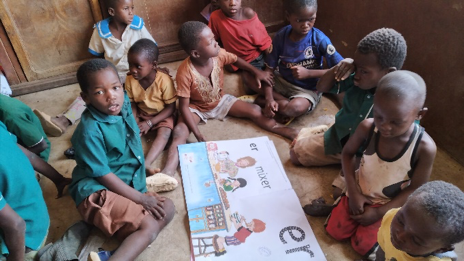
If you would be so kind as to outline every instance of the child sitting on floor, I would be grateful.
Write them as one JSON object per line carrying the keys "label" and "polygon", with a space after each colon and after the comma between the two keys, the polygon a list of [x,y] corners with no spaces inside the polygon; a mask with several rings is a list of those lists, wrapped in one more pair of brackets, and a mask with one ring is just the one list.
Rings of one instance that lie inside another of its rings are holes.
{"label": "child sitting on floor", "polygon": [[403,207],[389,210],[383,218],[381,226],[378,233],[378,239],[379,247],[376,253],[376,261],[394,260],[411,261],[434,261],[445,260],[447,261],[456,260],[456,255],[453,250],[454,245],[464,240],[464,194],[460,189],[453,185],[442,181],[432,181],[423,185],[410,195]]}
{"label": "child sitting on floor", "polygon": [[[0,260],[34,260],[38,250],[42,247],[46,239],[50,223],[49,215],[47,209],[40,186],[35,177],[33,165],[45,162],[30,161],[17,145],[16,137],[8,132],[4,124],[0,122],[0,139],[2,148],[0,151],[0,253]],[[41,159],[35,156],[36,161]],[[7,259],[4,259],[6,254]]]}
{"label": "child sitting on floor", "polygon": [[[270,52],[272,41],[267,32],[265,27],[258,17],[257,13],[250,8],[241,6],[241,0],[218,0],[217,3],[220,9],[213,12],[209,20],[209,25],[217,41],[221,42],[225,50],[235,54],[261,71],[264,66],[264,54]],[[256,92],[261,86],[256,83],[252,73],[244,69],[241,73],[244,84]],[[238,68],[232,64],[230,70],[236,71]],[[224,68],[228,69],[228,65]]]}
{"label": "child sitting on floor", "polygon": [[[129,66],[127,58],[127,53],[132,44],[138,40],[144,38],[150,39],[156,44],[154,39],[145,27],[143,19],[134,14],[134,7],[133,0],[105,0],[107,11],[110,17],[98,22],[94,27],[88,49],[91,54],[99,57],[103,57],[115,65],[122,83],[124,83],[127,74],[129,70]],[[55,117],[51,117],[42,112],[38,111],[36,113],[47,128],[51,132],[59,134],[54,136],[58,136],[65,132],[67,127],[73,124],[80,119],[81,115],[85,108],[85,102],[78,96],[71,106],[62,115]]]}
{"label": "child sitting on floor", "polygon": [[[73,171],[72,177],[73,181],[68,189],[84,221],[97,227],[107,236],[115,236],[123,242],[113,254],[113,259],[124,260],[134,260],[148,245],[152,243],[163,228],[172,220],[175,211],[172,201],[153,192],[147,192],[144,158],[138,127],[132,114],[129,100],[125,93],[114,65],[105,59],[93,59],[82,64],[77,73],[77,78],[82,91],[81,95],[87,105],[87,110],[82,114],[82,118],[73,135],[71,140],[76,152],[76,166]],[[103,256],[108,253],[93,253],[92,259]]]}
{"label": "child sitting on floor", "polygon": [[317,7],[317,0],[289,0],[285,1],[286,17],[290,24],[282,29],[274,35],[272,52],[266,56],[266,60],[267,70],[275,73],[275,86],[266,86],[261,90],[256,90],[259,94],[264,95],[265,101],[262,96],[255,101],[264,108],[264,113],[269,117],[274,117],[275,113],[284,122],[290,121],[294,118],[305,114],[315,109],[320,100],[322,93],[316,89],[316,85],[320,77],[328,70],[323,68],[323,58],[325,58],[328,68],[333,67],[343,59],[332,44],[330,40],[323,32],[318,29],[313,27],[316,21]]}
{"label": "child sitting on floor", "polygon": [[[326,231],[337,240],[351,239],[351,244],[355,251],[367,258],[375,250],[377,243],[377,234],[382,218],[388,210],[402,206],[410,194],[429,180],[436,151],[436,146],[432,139],[416,121],[421,119],[428,109],[423,107],[426,95],[425,83],[419,75],[408,71],[395,71],[386,75],[379,81],[374,101],[374,118],[362,121],[353,136],[349,139],[342,152],[342,165],[346,181],[347,193],[341,197],[328,219],[326,225]],[[361,146],[365,148],[357,171],[355,165],[357,151]]]}
{"label": "child sitting on floor", "polygon": [[[327,131],[312,135],[306,135],[312,128],[303,128],[292,144],[290,150],[290,159],[293,164],[307,166],[321,166],[341,163],[341,150],[362,120],[373,117],[372,106],[377,84],[382,77],[388,73],[401,68],[406,57],[407,47],[404,37],[395,30],[387,28],[381,28],[370,33],[359,42],[353,59],[345,59],[322,76],[317,84],[317,92],[345,93],[342,107],[335,117],[335,122]],[[314,202],[305,206],[305,212],[310,215],[327,216],[331,210],[331,205],[318,204]],[[346,186],[343,178],[340,174],[333,182],[335,200]]]}
{"label": "child sitting on floor", "polygon": [[223,93],[223,67],[227,64],[234,64],[238,67],[251,72],[256,76],[257,83],[262,80],[271,84],[271,78],[269,74],[257,69],[242,59],[231,53],[227,52],[219,47],[210,29],[204,23],[192,21],[183,24],[179,31],[179,41],[182,47],[189,55],[178,68],[177,75],[177,94],[180,102],[179,107],[180,114],[178,122],[174,130],[173,141],[168,153],[168,160],[162,172],[172,176],[177,168],[179,162],[177,146],[185,143],[191,131],[199,142],[203,142],[207,140],[199,130],[197,125],[200,121],[205,123],[209,119],[218,119],[223,120],[226,115],[237,117],[249,118],[260,127],[266,130],[283,136],[289,139],[294,138],[298,132],[294,129],[279,125],[273,120],[263,116],[259,106],[241,101],[234,96]]}
{"label": "child sitting on floor", "polygon": [[15,135],[18,139],[18,143],[37,155],[41,157],[44,161],[48,161],[51,149],[50,142],[39,120],[33,112],[30,107],[25,104],[21,101],[17,99],[3,95],[0,95],[0,121],[6,125],[8,131]]}
{"label": "child sitting on floor", "polygon": [[[140,130],[140,134],[144,135],[152,130],[156,130],[156,136],[145,158],[145,168],[148,176],[155,174],[155,170],[151,169],[152,164],[164,149],[170,137],[175,122],[174,113],[176,109],[177,96],[173,81],[169,75],[158,68],[157,62],[159,53],[157,45],[152,41],[148,39],[140,39],[132,45],[128,52],[129,70],[130,74],[126,79],[125,88],[131,104],[133,114]],[[173,188],[177,187],[177,181],[172,177],[165,175],[164,179],[171,180],[175,185]],[[155,178],[159,181],[163,174],[159,173]],[[158,186],[154,185],[155,191]]]}

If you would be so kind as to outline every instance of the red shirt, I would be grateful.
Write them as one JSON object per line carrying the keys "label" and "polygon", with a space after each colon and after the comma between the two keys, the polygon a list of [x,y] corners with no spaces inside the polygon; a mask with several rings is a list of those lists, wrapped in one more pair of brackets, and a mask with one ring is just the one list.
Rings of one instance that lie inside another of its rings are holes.
{"label": "red shirt", "polygon": [[272,40],[268,34],[265,27],[256,14],[251,19],[238,21],[225,16],[221,10],[216,10],[211,15],[208,26],[210,27],[215,36],[216,40],[221,40],[225,50],[234,54],[248,62],[255,60],[262,52],[271,46]]}

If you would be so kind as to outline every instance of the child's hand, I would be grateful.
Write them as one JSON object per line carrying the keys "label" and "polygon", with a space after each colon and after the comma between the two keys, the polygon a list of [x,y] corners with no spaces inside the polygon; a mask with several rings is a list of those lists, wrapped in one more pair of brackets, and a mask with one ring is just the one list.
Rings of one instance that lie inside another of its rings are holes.
{"label": "child's hand", "polygon": [[138,126],[140,130],[140,135],[144,135],[148,133],[148,132],[151,128],[147,122],[148,120],[147,121],[143,121],[138,123]]}
{"label": "child's hand", "polygon": [[296,65],[298,66],[292,66],[291,68],[293,77],[298,80],[309,78],[311,78],[310,75],[310,70],[307,69],[300,65]]}
{"label": "child's hand", "polygon": [[273,118],[275,116],[275,112],[279,111],[278,110],[278,103],[274,100],[270,101],[266,101],[265,108],[264,106],[263,112],[264,116],[269,118]]}
{"label": "child's hand", "polygon": [[207,141],[203,134],[200,133],[197,135],[194,136],[196,137],[198,142],[205,142]]}
{"label": "child's hand", "polygon": [[349,211],[351,215],[359,215],[363,213],[365,211],[364,206],[366,204],[372,204],[372,202],[362,194],[358,192],[356,193],[350,193],[349,198]]}
{"label": "child's hand", "polygon": [[350,217],[356,221],[363,226],[367,226],[372,224],[376,222],[382,218],[377,211],[377,208],[366,206],[363,213],[359,215],[351,215]]}
{"label": "child's hand", "polygon": [[334,67],[335,79],[337,81],[345,80],[347,78],[355,71],[355,67],[353,63],[355,61],[354,60],[350,58],[346,58],[341,61]]}
{"label": "child's hand", "polygon": [[255,77],[257,81],[258,85],[258,88],[261,88],[261,81],[262,81],[267,84],[267,85],[272,86],[274,85],[273,74],[273,73],[266,70],[264,71],[260,70],[256,70],[256,74]]}
{"label": "child's hand", "polygon": [[148,193],[142,195],[141,205],[155,217],[155,219],[163,219],[166,215],[166,214],[163,208],[165,199],[166,198],[162,197],[155,193]]}

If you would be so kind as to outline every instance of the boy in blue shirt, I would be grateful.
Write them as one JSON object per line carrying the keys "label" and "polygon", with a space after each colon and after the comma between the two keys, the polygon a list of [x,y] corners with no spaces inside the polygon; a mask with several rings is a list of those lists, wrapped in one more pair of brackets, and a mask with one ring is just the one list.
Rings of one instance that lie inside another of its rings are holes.
{"label": "boy in blue shirt", "polygon": [[[148,245],[154,241],[159,233],[172,219],[175,211],[172,201],[153,192],[147,192],[143,152],[138,127],[132,114],[130,103],[120,81],[115,66],[109,61],[102,59],[94,59],[82,64],[77,73],[78,82],[82,91],[81,95],[87,106],[83,114],[80,122],[71,140],[76,152],[76,166],[73,172],[73,180],[69,190],[84,221],[97,227],[108,236],[115,236],[122,241],[118,249],[112,254],[112,258],[120,260],[134,260]],[[96,253],[91,260],[101,260]],[[100,257],[108,253],[100,253]]]}
{"label": "boy in blue shirt", "polygon": [[286,18],[290,24],[277,32],[273,40],[270,54],[265,57],[266,64],[268,68],[266,70],[275,72],[275,82],[273,87],[267,86],[261,90],[254,90],[260,93],[264,92],[265,102],[258,99],[257,104],[264,105],[264,114],[269,117],[273,117],[276,113],[284,122],[289,122],[292,118],[300,116],[313,110],[317,105],[320,99],[322,93],[316,90],[316,85],[320,77],[328,70],[323,68],[323,58],[325,58],[328,67],[330,68],[338,64],[343,58],[336,50],[327,36],[321,31],[314,27],[317,11],[317,0],[290,0],[285,1],[286,13]]}

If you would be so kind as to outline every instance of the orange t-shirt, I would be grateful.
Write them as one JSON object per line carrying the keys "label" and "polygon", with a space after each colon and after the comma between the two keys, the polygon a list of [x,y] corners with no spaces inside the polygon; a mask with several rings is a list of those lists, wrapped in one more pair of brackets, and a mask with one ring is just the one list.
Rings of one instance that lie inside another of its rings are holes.
{"label": "orange t-shirt", "polygon": [[213,69],[209,78],[205,77],[199,73],[191,62],[189,57],[185,59],[179,67],[176,75],[177,89],[177,96],[179,97],[190,98],[190,102],[189,106],[202,112],[209,111],[215,108],[218,104],[223,95],[223,76],[224,74],[223,69],[224,65],[235,63],[237,60],[237,55],[227,52],[223,49],[221,49],[217,57],[213,57]]}

